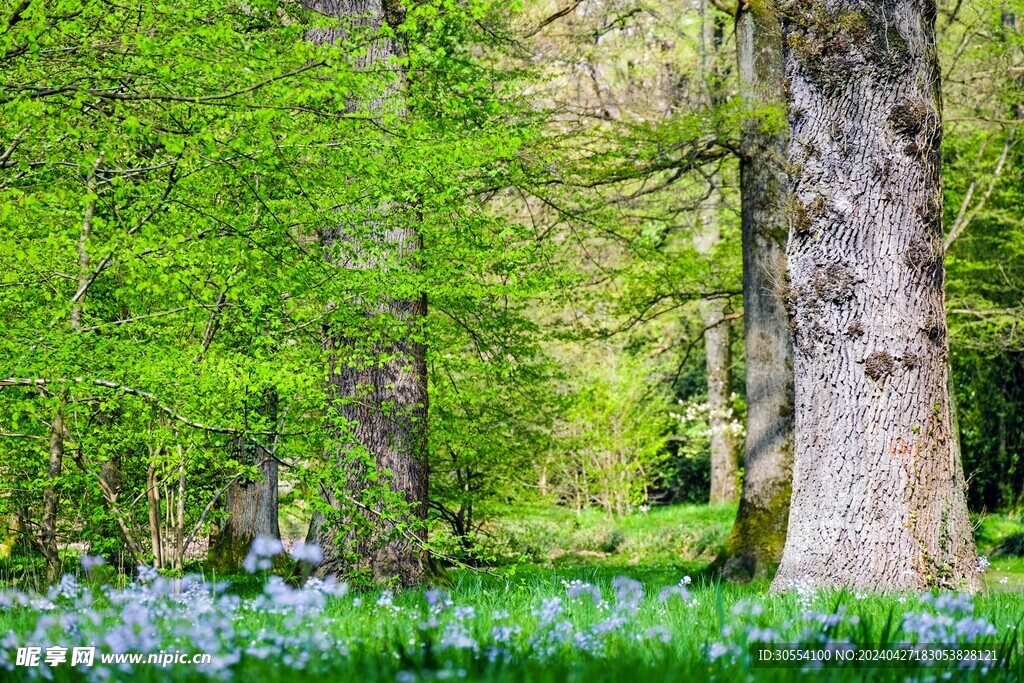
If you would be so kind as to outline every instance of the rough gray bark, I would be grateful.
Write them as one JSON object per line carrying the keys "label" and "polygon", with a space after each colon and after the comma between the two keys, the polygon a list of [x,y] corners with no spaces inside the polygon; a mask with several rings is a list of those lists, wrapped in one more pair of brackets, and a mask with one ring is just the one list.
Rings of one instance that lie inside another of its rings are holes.
{"label": "rough gray bark", "polygon": [[[763,117],[755,116],[742,132],[740,164],[747,409],[743,486],[736,520],[724,550],[716,561],[725,577],[742,580],[769,575],[781,561],[789,513],[793,450],[793,379],[792,344],[781,284],[786,280],[787,221],[782,209],[788,181],[784,167],[788,131],[767,126]],[[737,13],[735,28],[740,83],[746,104],[756,111],[776,106],[781,112],[785,107],[781,28],[777,17],[769,6],[751,4]]]}
{"label": "rough gray bark", "polygon": [[[234,443],[239,463],[258,468],[257,478],[240,477],[231,482],[225,495],[224,509],[227,515],[209,551],[214,564],[225,571],[236,571],[240,568],[256,537],[280,539],[278,498],[279,464],[272,451],[276,441],[272,435],[263,435],[256,439],[239,436]],[[260,423],[276,425],[278,417],[278,396],[275,389],[269,388],[257,399],[255,413],[261,417]],[[175,524],[176,549],[183,548],[183,508],[184,470],[182,466],[179,470],[178,518]]]}
{"label": "rough gray bark", "polygon": [[934,28],[935,0],[871,3],[848,0],[780,4],[789,95],[791,196],[787,199],[789,293],[794,339],[796,433],[793,488],[788,537],[773,589],[784,590],[802,578],[816,585],[881,590],[915,590],[938,586],[975,591],[981,584],[965,496],[965,484],[952,422],[947,363],[948,349],[943,290],[942,205],[940,166],[941,108]]}
{"label": "rough gray bark", "polygon": [[212,559],[217,566],[226,570],[236,570],[241,567],[254,539],[258,537],[280,539],[280,530],[278,518],[278,463],[267,451],[267,445],[260,443],[246,442],[238,445],[244,464],[256,466],[259,473],[256,479],[237,479],[229,487],[225,495],[224,508],[227,516],[211,549]]}
{"label": "rough gray bark", "polygon": [[[377,581],[397,581],[406,586],[418,582],[424,574],[423,541],[428,499],[428,467],[426,445],[427,386],[425,346],[415,338],[427,309],[425,297],[410,299],[393,298],[367,303],[366,320],[390,318],[405,330],[397,338],[368,345],[337,330],[325,328],[325,347],[330,356],[330,404],[338,416],[334,457],[346,474],[345,490],[321,490],[322,494],[341,517],[332,525],[321,514],[314,515],[307,540],[322,546],[325,561],[315,569],[317,576],[367,574]],[[423,247],[410,206],[390,205],[380,207],[368,226],[345,226],[324,232],[320,239],[335,266],[365,269],[415,266],[415,255]],[[325,16],[345,19],[376,34],[384,23],[394,28],[402,22],[403,9],[397,1],[367,0],[306,0],[305,8]],[[371,112],[402,112],[404,82],[400,76],[363,102]],[[376,36],[357,66],[370,67],[404,55],[404,47],[398,39]],[[347,260],[334,248],[360,242],[359,231],[369,227],[374,255],[357,250]],[[331,43],[344,38],[344,29],[310,31],[310,40]],[[379,483],[370,479],[385,471],[391,475],[383,477],[396,499],[384,501],[378,493]]]}

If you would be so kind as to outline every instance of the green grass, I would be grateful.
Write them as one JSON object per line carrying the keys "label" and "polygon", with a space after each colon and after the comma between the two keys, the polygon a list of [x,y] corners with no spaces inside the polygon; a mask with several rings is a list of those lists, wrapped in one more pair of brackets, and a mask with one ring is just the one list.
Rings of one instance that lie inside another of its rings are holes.
{"label": "green grass", "polygon": [[[385,681],[471,680],[476,681],[611,681],[652,680],[780,681],[943,680],[941,671],[876,668],[868,669],[830,668],[814,670],[752,668],[743,657],[710,661],[705,652],[714,643],[743,643],[741,634],[751,627],[780,629],[780,640],[791,640],[810,623],[820,633],[818,622],[800,622],[807,610],[830,614],[842,605],[852,617],[827,634],[862,644],[905,640],[898,632],[905,613],[930,609],[919,604],[916,596],[858,595],[846,592],[772,595],[765,580],[744,585],[722,584],[702,571],[728,532],[734,509],[681,506],[615,519],[598,513],[540,509],[495,521],[490,531],[508,533],[510,550],[534,549],[535,562],[498,567],[499,576],[463,570],[450,572],[447,590],[454,607],[474,607],[474,617],[456,618],[453,606],[439,614],[439,623],[431,627],[423,591],[408,591],[394,596],[392,605],[378,605],[379,592],[352,593],[329,600],[321,613],[301,618],[244,609],[226,616],[228,651],[271,641],[273,654],[264,659],[246,655],[232,668],[234,680],[247,682],[308,680]],[[988,590],[975,598],[972,616],[994,624],[1005,666],[986,672],[955,672],[953,680],[1024,680],[1024,660],[1015,636],[1024,619],[1024,558],[994,555],[985,579]],[[593,653],[571,645],[558,645],[544,655],[552,628],[541,624],[537,613],[545,601],[559,595],[566,611],[555,622],[566,622],[575,634],[586,634],[611,616],[615,608],[613,579],[622,574],[642,582],[645,596],[637,611]],[[992,515],[978,521],[978,544],[983,553],[992,554],[1024,529],[1017,518]],[[144,665],[129,673],[113,673],[116,680],[147,681],[207,680],[197,669],[182,665],[162,669]],[[0,637],[10,629],[25,639],[37,627],[38,613],[26,608],[0,611]],[[598,586],[610,607],[601,608],[585,595],[574,601],[567,596],[566,584],[576,579]],[[457,623],[478,645],[474,651],[442,648],[443,631]],[[677,584],[685,574],[694,577],[689,604],[676,597],[663,604],[656,598],[662,587]],[[235,577],[234,593],[250,597],[262,590],[259,577]],[[755,600],[764,610],[758,615],[733,616],[734,607]],[[497,641],[492,629],[505,626],[518,630],[508,644]],[[185,614],[185,634],[214,616]],[[293,659],[304,651],[314,655],[302,671],[295,671]],[[488,647],[507,648],[513,654],[490,661]],[[24,680],[25,671],[0,671],[1,680]],[[58,680],[84,680],[67,668],[56,670]],[[329,645],[313,646],[317,638],[328,638]]]}
{"label": "green grass", "polygon": [[[709,582],[694,586],[695,607],[673,604],[664,610],[656,600],[647,600],[630,625],[631,633],[657,626],[667,627],[672,635],[669,641],[623,637],[611,639],[600,657],[563,647],[547,659],[519,658],[488,662],[486,657],[473,658],[464,652],[441,652],[424,644],[431,639],[419,628],[426,605],[420,592],[408,592],[394,597],[394,607],[377,607],[377,593],[360,594],[361,605],[348,596],[333,600],[321,615],[303,627],[329,632],[346,647],[313,662],[305,675],[271,660],[243,659],[233,678],[243,681],[291,681],[313,675],[343,681],[396,681],[458,679],[485,681],[579,681],[670,680],[767,681],[802,680],[849,681],[866,679],[891,681],[906,680],[913,672],[889,669],[804,671],[789,669],[752,669],[746,666],[707,663],[703,653],[706,645],[721,639],[722,626],[739,621],[730,616],[735,603],[752,597],[762,603],[765,611],[753,620],[760,625],[776,625],[797,619],[805,608],[796,596],[768,596],[763,585],[735,586]],[[596,583],[610,595],[612,568],[588,567],[570,571],[558,568],[527,568],[508,580],[466,572],[456,572],[450,594],[456,606],[474,606],[477,616],[469,629],[472,636],[485,643],[494,624],[512,624],[523,629],[521,640],[536,630],[535,612],[543,599],[565,594],[562,581],[577,578]],[[886,625],[898,620],[908,606],[896,597],[859,597],[846,593],[827,593],[814,598],[812,608],[829,613],[842,603],[861,621],[843,632],[862,643],[886,641]],[[1024,595],[994,592],[977,598],[976,613],[1012,634],[1024,615]],[[141,667],[122,681],[204,680],[185,666],[167,668]],[[567,606],[566,617],[582,627],[603,618],[594,605],[584,600]],[[982,674],[957,674],[956,680],[1020,680],[1024,673],[1018,657],[1011,668]],[[34,624],[33,614],[0,613],[0,630],[30,631]],[[282,620],[272,615],[250,614],[236,628],[273,630]],[[662,572],[651,572],[642,579],[649,595],[664,585]],[[499,622],[490,617],[495,610],[510,614]],[[80,680],[65,670],[59,680]]]}
{"label": "green grass", "polygon": [[648,513],[617,517],[595,510],[586,510],[578,513],[565,508],[539,507],[506,511],[484,529],[492,539],[498,539],[499,553],[509,559],[521,556],[534,564],[566,567],[579,566],[597,566],[644,569],[654,567],[679,568],[694,572],[714,558],[729,533],[735,513],[735,506],[679,505],[652,508]]}

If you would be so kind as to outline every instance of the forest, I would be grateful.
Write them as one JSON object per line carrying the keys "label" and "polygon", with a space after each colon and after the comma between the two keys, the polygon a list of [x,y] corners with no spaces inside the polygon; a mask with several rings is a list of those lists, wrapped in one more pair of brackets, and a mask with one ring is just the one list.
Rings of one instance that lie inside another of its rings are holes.
{"label": "forest", "polygon": [[315,675],[355,681],[617,681],[621,680],[828,681],[1024,680],[1024,280],[1024,2],[1016,0],[259,0],[0,0],[0,681],[292,681]]}

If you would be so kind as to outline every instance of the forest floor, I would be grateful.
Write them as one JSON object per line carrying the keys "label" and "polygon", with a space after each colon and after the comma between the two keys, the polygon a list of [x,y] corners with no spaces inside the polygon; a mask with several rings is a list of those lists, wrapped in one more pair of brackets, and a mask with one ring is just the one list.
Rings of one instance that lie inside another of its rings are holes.
{"label": "forest floor", "polygon": [[[506,539],[507,552],[518,553],[534,565],[566,571],[576,567],[597,568],[632,575],[668,576],[681,573],[698,578],[719,553],[731,529],[736,510],[734,506],[674,505],[651,508],[648,512],[616,517],[593,510],[578,513],[566,508],[539,507],[530,509],[517,508],[499,516],[487,527],[492,537]],[[1024,591],[1024,515],[979,514],[972,516],[979,553],[991,563],[984,576],[987,591]]]}
{"label": "forest floor", "polygon": [[[879,596],[798,588],[785,595],[770,595],[766,580],[743,585],[723,584],[703,571],[730,530],[733,507],[673,506],[616,519],[598,513],[540,509],[500,516],[488,531],[507,540],[506,553],[530,560],[494,568],[491,573],[452,570],[442,591],[362,592],[331,585],[296,587],[269,575],[233,577],[230,588],[214,575],[183,582],[159,578],[120,586],[99,574],[66,583],[44,596],[8,589],[0,592],[0,679],[175,681],[207,680],[290,681],[319,676],[341,681],[581,681],[673,680],[760,681],[825,680],[1024,680],[1024,658],[1016,633],[1024,618],[1024,560],[1000,554],[1024,544],[1024,523],[1012,516],[994,515],[976,519],[979,547],[992,558],[985,574],[987,590],[979,595]],[[956,645],[967,663],[892,663],[865,671],[847,662],[761,669],[747,649],[753,643],[799,643],[798,651],[830,657],[851,643],[864,648],[909,643]],[[211,664],[100,664],[76,669],[67,664],[18,667],[15,661],[17,647],[97,646],[100,652],[212,653]],[[994,649],[999,665],[976,661]]]}

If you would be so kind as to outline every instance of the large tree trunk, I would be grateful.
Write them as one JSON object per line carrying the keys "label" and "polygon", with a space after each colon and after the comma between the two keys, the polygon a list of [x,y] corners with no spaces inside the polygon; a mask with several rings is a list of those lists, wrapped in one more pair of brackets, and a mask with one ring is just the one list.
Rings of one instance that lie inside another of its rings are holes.
{"label": "large tree trunk", "polygon": [[249,480],[238,479],[230,485],[226,494],[224,506],[227,516],[211,550],[212,559],[215,565],[226,570],[236,570],[241,567],[254,539],[258,537],[281,539],[278,517],[278,462],[268,455],[265,445],[248,442],[241,446],[246,464],[255,465],[259,472],[258,478]]}
{"label": "large tree trunk", "polygon": [[[376,581],[396,581],[408,586],[419,581],[424,573],[423,541],[428,499],[428,468],[426,442],[427,385],[425,345],[417,339],[426,310],[426,297],[366,302],[367,325],[389,318],[398,324],[389,326],[388,336],[400,327],[397,338],[368,345],[328,326],[325,330],[325,347],[329,354],[330,405],[342,419],[337,420],[335,451],[331,455],[345,472],[345,489],[320,491],[339,515],[334,525],[318,513],[312,521],[307,541],[321,545],[325,561],[315,569],[318,576],[368,574]],[[362,239],[357,233],[367,227],[342,225],[323,233],[321,241],[334,265],[359,269],[414,268],[422,244],[411,207],[395,204],[378,207],[369,223],[375,254],[357,253],[342,264],[332,248],[347,243],[350,248]],[[305,7],[322,15],[347,20],[377,33],[385,23],[393,29],[401,23],[404,10],[396,0],[306,0]],[[399,39],[378,34],[357,66],[375,68],[406,53]],[[404,107],[404,77],[399,77],[379,92],[369,96],[368,109],[377,112],[401,112]],[[343,29],[310,32],[310,40],[330,42],[345,38]],[[381,492],[384,481],[393,497]]]}
{"label": "large tree trunk", "polygon": [[784,590],[802,578],[816,585],[883,590],[923,589],[936,586],[973,590],[981,587],[948,391],[948,348],[943,289],[942,202],[940,169],[941,109],[934,28],[935,0],[871,3],[839,0],[828,2],[787,2],[781,6],[785,67],[789,84],[790,156],[793,187],[786,204],[790,228],[788,251],[794,344],[796,442],[789,533],[773,589]]}
{"label": "large tree trunk", "polygon": [[[767,125],[762,116],[755,116],[742,133],[740,165],[744,276],[743,280],[746,365],[747,415],[743,486],[735,525],[717,562],[725,577],[742,580],[769,575],[781,561],[789,512],[793,453],[793,380],[792,343],[781,285],[786,279],[787,222],[782,209],[788,181],[784,168],[788,133]],[[770,107],[785,108],[781,28],[773,11],[763,5],[752,5],[736,14],[737,53],[740,81],[747,106],[763,111]]]}
{"label": "large tree trunk", "polygon": [[[253,441],[242,436],[236,440],[240,462],[257,468],[259,475],[254,479],[240,478],[231,483],[225,495],[224,509],[227,515],[211,549],[211,559],[215,565],[226,571],[236,571],[240,568],[256,537],[280,539],[278,495],[279,465],[271,450],[275,446],[271,436],[263,436]],[[174,557],[178,561],[183,542],[183,482],[184,472],[182,468],[179,472],[178,512],[174,530],[177,547]],[[259,411],[270,425],[277,421],[277,393],[269,389],[261,400]]]}

